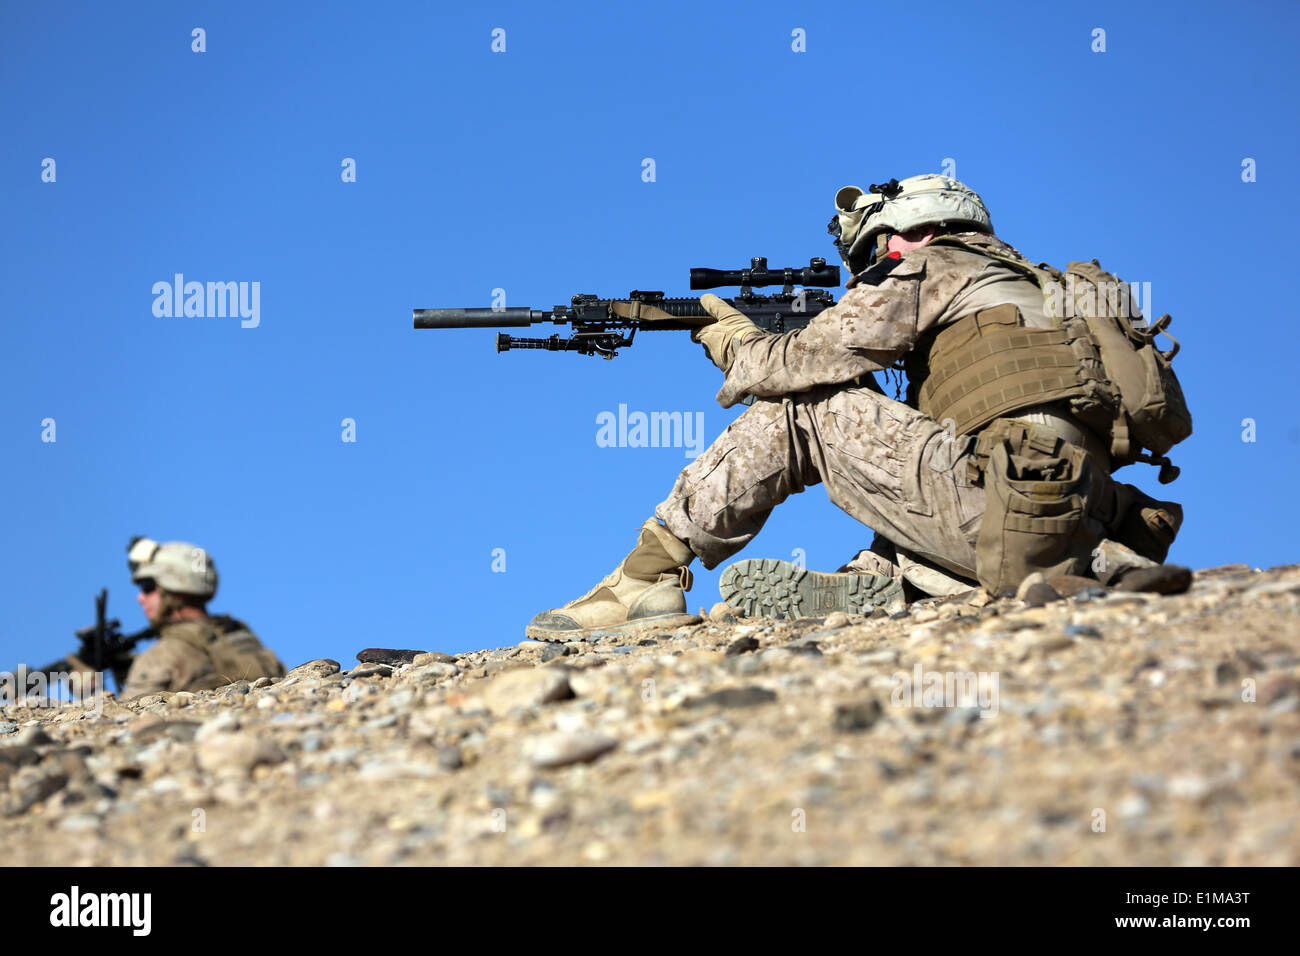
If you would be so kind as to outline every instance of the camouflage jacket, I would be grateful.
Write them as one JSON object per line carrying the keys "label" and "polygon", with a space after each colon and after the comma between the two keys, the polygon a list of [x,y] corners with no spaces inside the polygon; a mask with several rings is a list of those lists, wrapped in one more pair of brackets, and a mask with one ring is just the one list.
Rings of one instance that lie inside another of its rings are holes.
{"label": "camouflage jacket", "polygon": [[[1008,266],[965,249],[942,245],[930,245],[882,260],[850,280],[847,292],[836,305],[819,314],[805,328],[778,335],[752,336],[734,345],[735,358],[717,398],[722,407],[730,407],[749,395],[768,398],[805,391],[817,386],[853,382],[864,374],[887,369],[914,349],[925,334],[990,306],[1008,302],[1018,305],[1029,326],[1049,327],[1051,323],[1043,311],[1043,294],[1035,283]],[[958,237],[974,247],[987,246],[1021,257],[1015,249],[995,237],[965,232]]]}

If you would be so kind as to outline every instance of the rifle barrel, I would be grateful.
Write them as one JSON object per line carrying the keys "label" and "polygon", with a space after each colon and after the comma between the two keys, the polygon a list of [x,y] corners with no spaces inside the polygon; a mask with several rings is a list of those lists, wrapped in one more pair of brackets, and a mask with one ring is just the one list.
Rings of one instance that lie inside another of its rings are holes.
{"label": "rifle barrel", "polygon": [[481,308],[434,308],[434,309],[413,309],[413,329],[482,328],[525,327],[543,319],[545,314],[528,308],[507,308],[503,309]]}

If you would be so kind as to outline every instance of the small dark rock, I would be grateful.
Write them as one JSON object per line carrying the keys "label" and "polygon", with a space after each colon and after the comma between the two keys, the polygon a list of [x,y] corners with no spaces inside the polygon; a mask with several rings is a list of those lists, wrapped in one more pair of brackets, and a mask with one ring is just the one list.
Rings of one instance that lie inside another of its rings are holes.
{"label": "small dark rock", "polygon": [[45,746],[54,743],[53,739],[39,726],[29,726],[23,728],[12,738],[13,744],[18,746],[35,747]]}
{"label": "small dark rock", "polygon": [[541,661],[544,663],[564,657],[573,652],[571,647],[567,644],[552,643],[542,650],[541,655]]}
{"label": "small dark rock", "polygon": [[1215,669],[1214,675],[1216,684],[1220,686],[1236,682],[1240,677],[1240,672],[1236,665],[1229,661],[1219,662]]}
{"label": "small dark rock", "polygon": [[362,663],[371,663],[391,665],[411,663],[417,655],[427,652],[415,649],[368,648],[359,652],[356,656],[358,661]]}
{"label": "small dark rock", "polygon": [[1045,582],[1038,582],[1025,589],[1022,599],[1029,607],[1039,607],[1061,599],[1061,595],[1050,585]]}
{"label": "small dark rock", "polygon": [[720,706],[726,708],[736,708],[752,706],[773,702],[777,699],[777,694],[770,690],[754,686],[739,688],[727,688],[699,697],[687,699],[686,706],[693,707]]}
{"label": "small dark rock", "polygon": [[729,657],[757,650],[760,646],[760,642],[756,639],[750,636],[745,636],[739,638],[726,647],[725,656]]}
{"label": "small dark rock", "polygon": [[1115,585],[1116,590],[1120,591],[1154,593],[1168,595],[1184,593],[1191,586],[1193,575],[1190,569],[1182,566],[1165,564],[1152,567],[1133,569],[1125,573]]}
{"label": "small dark rock", "polygon": [[1094,639],[1099,639],[1103,636],[1100,630],[1095,627],[1088,625],[1067,625],[1064,629],[1065,636],[1074,637],[1082,637]]}
{"label": "small dark rock", "polygon": [[437,756],[437,763],[442,769],[452,771],[459,769],[464,765],[463,758],[460,748],[455,745],[446,745],[438,749]]}
{"label": "small dark rock", "polygon": [[821,631],[786,644],[783,648],[789,651],[816,656],[822,655],[819,642],[816,638],[820,635],[830,634],[830,631]]}
{"label": "small dark rock", "polygon": [[1076,813],[1058,810],[1045,810],[1040,812],[1039,817],[1040,822],[1046,826],[1061,826],[1077,820],[1078,816]]}
{"label": "small dark rock", "polygon": [[882,707],[879,701],[874,699],[863,703],[842,704],[837,706],[835,712],[833,726],[836,731],[843,732],[860,732],[871,728],[880,719],[882,712]]}

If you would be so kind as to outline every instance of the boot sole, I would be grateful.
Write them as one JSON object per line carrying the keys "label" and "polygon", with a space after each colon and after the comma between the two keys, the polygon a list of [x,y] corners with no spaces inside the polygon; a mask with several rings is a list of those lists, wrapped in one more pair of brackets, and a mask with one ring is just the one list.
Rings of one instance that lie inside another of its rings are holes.
{"label": "boot sole", "polygon": [[726,569],[720,577],[719,586],[722,598],[728,604],[741,609],[746,615],[779,618],[815,617],[838,611],[854,614],[869,613],[872,609],[905,599],[901,583],[884,575],[844,573],[830,574],[809,571],[793,563],[771,559],[750,559],[737,562]]}
{"label": "boot sole", "polygon": [[612,636],[624,636],[643,631],[658,630],[702,623],[699,615],[676,612],[662,615],[640,618],[620,624],[578,629],[552,630],[530,626],[525,627],[525,636],[529,639],[543,641],[564,643],[595,640],[607,635]]}

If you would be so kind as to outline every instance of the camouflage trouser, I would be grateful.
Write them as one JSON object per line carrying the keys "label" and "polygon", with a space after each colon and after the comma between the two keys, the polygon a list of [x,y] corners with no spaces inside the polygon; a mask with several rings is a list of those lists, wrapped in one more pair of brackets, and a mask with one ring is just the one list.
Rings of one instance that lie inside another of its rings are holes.
{"label": "camouflage trouser", "polygon": [[655,509],[657,517],[711,569],[746,546],[760,530],[771,511],[789,496],[824,482],[831,502],[906,553],[969,579],[975,579],[976,541],[985,507],[985,490],[968,476],[967,463],[975,444],[970,436],[952,437],[931,417],[865,387],[827,386],[773,400],[759,400],[741,415],[679,477],[669,497]]}

